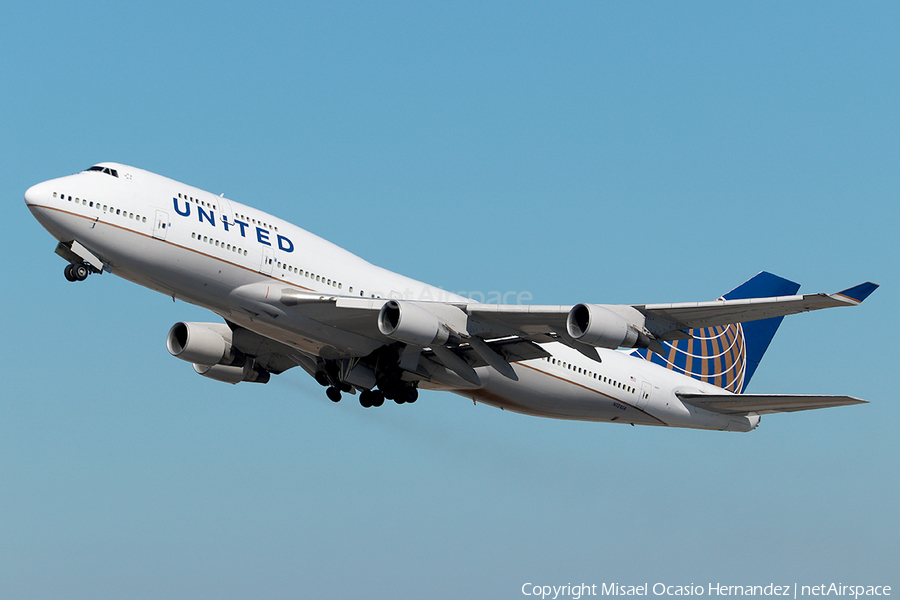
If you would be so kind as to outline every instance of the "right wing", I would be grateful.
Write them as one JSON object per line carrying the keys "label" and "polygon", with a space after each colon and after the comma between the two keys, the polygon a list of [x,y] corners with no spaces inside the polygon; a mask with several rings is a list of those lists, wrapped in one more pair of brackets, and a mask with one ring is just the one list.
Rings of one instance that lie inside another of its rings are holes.
{"label": "right wing", "polygon": [[[671,304],[550,306],[431,302],[327,295],[302,292],[294,288],[264,284],[252,284],[233,291],[249,315],[265,312],[288,326],[292,315],[318,323],[321,330],[318,336],[327,344],[330,355],[334,359],[364,357],[380,347],[401,342],[412,348],[418,347],[425,360],[442,364],[465,380],[477,385],[472,367],[490,365],[506,377],[516,378],[510,363],[548,355],[537,344],[556,341],[567,345],[595,360],[600,360],[595,348],[631,347],[661,349],[660,340],[685,339],[693,329],[765,319],[836,306],[855,306],[864,300],[879,286],[867,282],[834,294],[815,294]],[[408,336],[398,328],[387,333],[382,326],[386,309],[417,330]],[[411,355],[401,366],[414,372],[416,362]]]}
{"label": "right wing", "polygon": [[877,284],[867,282],[834,294],[815,294],[734,300],[720,300],[709,302],[670,304],[651,304],[633,307],[646,316],[651,325],[651,332],[659,339],[663,339],[667,332],[678,330],[685,330],[739,323],[789,315],[832,307],[859,305],[877,288]]}

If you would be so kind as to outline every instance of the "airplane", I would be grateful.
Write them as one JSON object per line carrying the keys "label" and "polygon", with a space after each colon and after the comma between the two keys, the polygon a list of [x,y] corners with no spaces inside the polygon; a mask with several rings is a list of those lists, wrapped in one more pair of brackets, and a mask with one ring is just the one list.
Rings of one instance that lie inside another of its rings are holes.
{"label": "airplane", "polygon": [[746,432],[756,428],[762,415],[865,403],[851,396],[749,394],[744,392],[785,315],[833,307],[859,305],[879,286],[869,281],[834,294],[797,295],[799,284],[763,271],[716,300],[704,302],[631,305],[583,303],[571,306],[482,303],[383,269],[305,230],[255,208],[138,168],[104,161],[79,173],[36,184],[25,192],[26,205],[37,220],[58,242],[55,252],[68,262],[63,273],[69,281],[83,281],[93,274],[110,273],[166,295],[208,309],[225,321],[212,323],[176,322],[165,339],[171,355],[191,363],[198,374],[224,383],[265,382],[298,365],[326,389],[327,397],[337,403],[344,394],[356,395],[364,408],[416,402],[420,389],[443,390],[507,411],[548,418]]}

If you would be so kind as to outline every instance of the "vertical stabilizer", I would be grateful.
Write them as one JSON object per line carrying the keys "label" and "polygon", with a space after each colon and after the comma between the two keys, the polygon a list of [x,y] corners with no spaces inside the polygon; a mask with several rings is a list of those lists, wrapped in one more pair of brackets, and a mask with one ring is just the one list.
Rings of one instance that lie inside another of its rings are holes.
{"label": "vertical stabilizer", "polygon": [[[667,352],[663,354],[646,350],[637,350],[635,354],[669,369],[718,386],[735,393],[743,393],[782,321],[783,316],[744,323],[688,330],[692,338],[662,343]],[[724,300],[730,300],[795,295],[801,285],[767,272],[762,272],[723,296]]]}

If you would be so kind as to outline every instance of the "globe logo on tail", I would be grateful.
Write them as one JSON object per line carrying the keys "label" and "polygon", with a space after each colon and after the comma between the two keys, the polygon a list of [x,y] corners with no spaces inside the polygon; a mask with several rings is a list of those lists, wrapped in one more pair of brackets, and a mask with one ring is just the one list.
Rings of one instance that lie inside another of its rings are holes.
{"label": "globe logo on tail", "polygon": [[689,330],[690,339],[661,342],[667,351],[664,355],[659,353],[644,349],[634,352],[639,356],[668,369],[717,386],[734,393],[740,393],[744,387],[747,370],[747,348],[742,324],[730,324],[726,326],[719,326]]}

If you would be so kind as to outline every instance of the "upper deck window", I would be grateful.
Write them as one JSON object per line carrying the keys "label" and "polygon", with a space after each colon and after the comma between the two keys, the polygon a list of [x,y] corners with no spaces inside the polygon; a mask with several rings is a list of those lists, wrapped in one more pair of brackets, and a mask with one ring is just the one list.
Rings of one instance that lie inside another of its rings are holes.
{"label": "upper deck window", "polygon": [[99,166],[93,166],[86,170],[89,171],[95,171],[104,173],[118,178],[118,174],[116,169],[112,169],[107,167]]}

